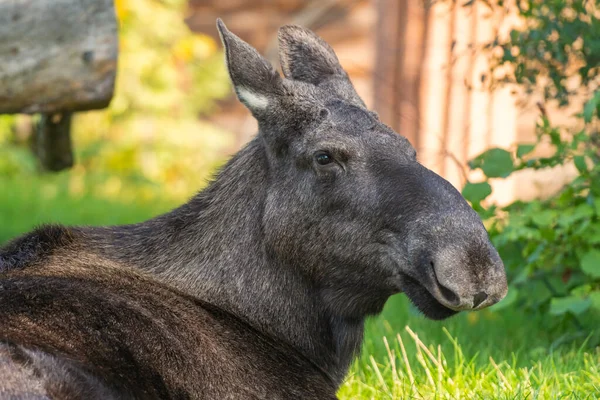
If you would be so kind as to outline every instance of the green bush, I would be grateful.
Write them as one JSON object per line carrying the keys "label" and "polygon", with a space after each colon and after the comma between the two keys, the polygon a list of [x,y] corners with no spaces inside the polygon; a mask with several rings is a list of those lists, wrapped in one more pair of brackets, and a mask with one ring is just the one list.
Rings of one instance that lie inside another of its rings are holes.
{"label": "green bush", "polygon": [[[496,307],[516,305],[525,310],[549,313],[557,323],[573,320],[578,328],[583,328],[581,322],[595,310],[600,312],[600,95],[598,73],[600,69],[600,25],[597,7],[593,2],[583,0],[563,1],[527,1],[516,1],[516,11],[525,27],[512,30],[505,41],[497,39],[485,47],[490,56],[493,84],[517,84],[523,88],[526,95],[538,92],[543,94],[544,103],[538,104],[542,114],[536,126],[537,138],[535,143],[520,144],[511,150],[495,148],[488,150],[471,161],[470,168],[481,170],[486,178],[483,182],[468,182],[462,192],[486,221],[492,239],[506,264],[510,281],[509,296]],[[547,198],[528,201],[516,201],[506,207],[484,206],[484,200],[492,193],[489,178],[505,178],[517,171],[545,169],[572,164],[576,169],[576,177],[557,193]],[[568,126],[554,126],[546,113],[546,103],[562,106],[574,103],[575,99],[584,99],[581,111],[575,115],[575,123]],[[551,147],[551,155],[537,158],[534,152],[539,146]],[[490,7],[505,7],[502,1],[486,3]]]}

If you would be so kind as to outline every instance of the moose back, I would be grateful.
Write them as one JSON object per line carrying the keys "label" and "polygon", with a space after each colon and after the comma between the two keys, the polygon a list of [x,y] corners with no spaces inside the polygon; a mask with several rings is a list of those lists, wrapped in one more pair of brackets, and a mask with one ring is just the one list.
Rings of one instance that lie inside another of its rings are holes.
{"label": "moose back", "polygon": [[411,143],[380,122],[376,114],[366,109],[330,46],[309,30],[296,26],[284,26],[278,31],[283,78],[255,49],[227,30],[220,19],[217,23],[223,42],[229,74],[237,96],[259,122],[259,134],[231,159],[207,188],[176,210],[139,224],[110,227],[78,227],[44,226],[10,242],[0,253],[0,397],[75,399],[79,398],[332,399],[361,345],[365,318],[380,313],[389,296],[403,291],[428,318],[443,319],[463,310],[478,310],[502,300],[507,291],[504,267],[478,216],[450,183],[418,163]]}

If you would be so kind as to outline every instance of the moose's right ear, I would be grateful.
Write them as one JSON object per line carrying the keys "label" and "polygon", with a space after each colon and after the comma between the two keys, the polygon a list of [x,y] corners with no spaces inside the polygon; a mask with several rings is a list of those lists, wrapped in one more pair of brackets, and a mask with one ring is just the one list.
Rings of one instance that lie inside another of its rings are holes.
{"label": "moose's right ear", "polygon": [[313,32],[300,26],[292,25],[287,25],[280,28],[278,35],[280,54],[280,61],[285,78],[303,81],[317,85],[323,80],[333,76],[340,76],[347,79],[347,75],[340,64],[336,55],[332,48],[321,38]]}
{"label": "moose's right ear", "polygon": [[241,102],[258,118],[261,114],[276,98],[284,93],[283,88],[282,78],[269,62],[257,52],[257,50],[229,31],[221,19],[217,19],[217,27],[225,49],[228,71],[236,93]]}

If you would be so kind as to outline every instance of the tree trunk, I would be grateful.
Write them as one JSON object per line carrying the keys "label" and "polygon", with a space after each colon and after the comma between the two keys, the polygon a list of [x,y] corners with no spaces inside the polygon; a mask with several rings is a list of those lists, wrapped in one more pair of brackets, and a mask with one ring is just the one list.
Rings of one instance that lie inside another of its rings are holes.
{"label": "tree trunk", "polygon": [[375,108],[383,121],[399,133],[404,136],[419,150],[421,146],[420,136],[421,116],[421,85],[422,71],[428,39],[428,26],[430,1],[422,0],[377,0],[378,23],[376,27],[376,61],[374,71],[374,84]]}

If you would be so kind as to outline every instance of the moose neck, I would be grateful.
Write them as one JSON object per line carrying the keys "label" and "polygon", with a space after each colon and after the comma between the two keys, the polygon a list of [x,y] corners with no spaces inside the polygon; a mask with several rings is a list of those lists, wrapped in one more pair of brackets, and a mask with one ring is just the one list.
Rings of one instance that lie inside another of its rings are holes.
{"label": "moose neck", "polygon": [[226,165],[212,184],[186,204],[173,211],[141,224],[109,228],[108,232],[94,231],[88,233],[99,244],[99,249],[105,256],[153,273],[190,294],[233,313],[262,332],[290,344],[327,374],[336,385],[340,384],[362,341],[364,319],[349,320],[324,307],[320,290],[315,287],[296,269],[273,260],[264,246],[262,218],[268,181],[268,163],[261,139],[257,138],[251,142]]}

